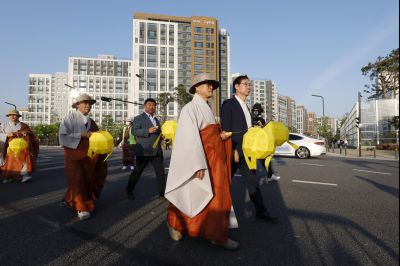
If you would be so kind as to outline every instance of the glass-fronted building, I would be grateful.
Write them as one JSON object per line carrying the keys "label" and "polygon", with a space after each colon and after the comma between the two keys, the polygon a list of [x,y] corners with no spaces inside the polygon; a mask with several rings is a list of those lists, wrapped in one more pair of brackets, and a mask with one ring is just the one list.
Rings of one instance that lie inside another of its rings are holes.
{"label": "glass-fronted building", "polygon": [[358,102],[354,105],[351,111],[348,115],[340,130],[341,139],[347,138],[350,147],[358,147],[361,143],[361,146],[370,146],[378,144],[395,143],[397,142],[396,134],[396,130],[391,122],[394,116],[399,116],[399,106],[398,99],[394,98],[395,99],[385,99],[371,100],[361,103],[361,119],[360,136],[358,136],[358,129],[356,126],[356,118],[359,117],[359,113]]}

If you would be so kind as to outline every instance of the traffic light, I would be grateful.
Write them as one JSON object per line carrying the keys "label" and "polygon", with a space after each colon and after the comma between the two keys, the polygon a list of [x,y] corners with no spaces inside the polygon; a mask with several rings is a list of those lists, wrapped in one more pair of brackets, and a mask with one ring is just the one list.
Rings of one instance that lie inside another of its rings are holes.
{"label": "traffic light", "polygon": [[358,117],[356,117],[356,127],[359,128],[360,126],[360,118]]}

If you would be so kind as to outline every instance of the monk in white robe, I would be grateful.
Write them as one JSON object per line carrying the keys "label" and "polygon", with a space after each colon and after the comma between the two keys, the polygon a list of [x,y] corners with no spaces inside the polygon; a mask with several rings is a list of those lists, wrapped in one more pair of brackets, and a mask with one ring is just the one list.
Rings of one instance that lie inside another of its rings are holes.
{"label": "monk in white robe", "polygon": [[219,88],[219,82],[212,79],[209,74],[201,74],[196,76],[194,85],[188,91],[195,94],[192,101],[183,107],[179,118],[167,181],[165,196],[171,203],[168,209],[167,220],[170,231],[170,235],[173,240],[180,240],[183,234],[193,237],[202,237],[221,247],[232,250],[238,248],[239,243],[228,238],[229,220],[232,206],[230,190],[230,161],[231,141],[225,133],[221,131],[207,102],[213,93],[213,89]]}
{"label": "monk in white robe", "polygon": [[105,161],[106,155],[96,155],[92,158],[88,157],[89,141],[90,134],[99,130],[96,124],[88,115],[92,106],[96,101],[86,94],[83,94],[77,97],[73,107],[78,109],[70,113],[63,121],[60,126],[59,135],[60,145],[64,147],[65,165],[67,180],[67,190],[62,201],[62,205],[72,208],[77,211],[78,217],[81,221],[91,217],[91,212],[95,210],[94,200],[100,196],[107,174],[107,164]]}
{"label": "monk in white robe", "polygon": [[[39,140],[28,125],[19,121],[20,115],[18,111],[13,109],[8,112],[7,116],[10,120],[0,126],[0,168],[3,179],[3,183],[9,183],[9,182],[21,180],[22,183],[26,182],[32,178],[31,174],[36,168],[36,163],[39,150]],[[9,143],[16,138],[22,138],[28,143],[28,147],[17,155],[7,151]]]}

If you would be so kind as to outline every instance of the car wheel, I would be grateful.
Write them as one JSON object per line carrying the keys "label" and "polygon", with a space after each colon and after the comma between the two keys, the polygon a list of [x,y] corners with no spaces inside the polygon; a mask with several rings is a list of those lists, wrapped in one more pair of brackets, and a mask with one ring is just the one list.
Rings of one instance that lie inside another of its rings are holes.
{"label": "car wheel", "polygon": [[310,156],[310,152],[308,148],[304,147],[300,147],[295,151],[295,155],[297,158],[304,159],[309,158]]}

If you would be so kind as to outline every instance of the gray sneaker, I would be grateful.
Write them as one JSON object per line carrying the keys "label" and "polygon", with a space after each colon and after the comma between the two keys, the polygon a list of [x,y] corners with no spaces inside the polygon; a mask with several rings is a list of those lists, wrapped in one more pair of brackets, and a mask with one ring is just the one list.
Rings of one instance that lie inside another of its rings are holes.
{"label": "gray sneaker", "polygon": [[24,175],[22,178],[21,183],[24,183],[32,179],[32,176],[28,175]]}

